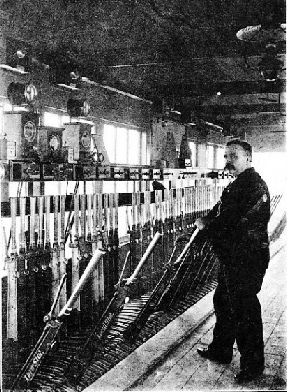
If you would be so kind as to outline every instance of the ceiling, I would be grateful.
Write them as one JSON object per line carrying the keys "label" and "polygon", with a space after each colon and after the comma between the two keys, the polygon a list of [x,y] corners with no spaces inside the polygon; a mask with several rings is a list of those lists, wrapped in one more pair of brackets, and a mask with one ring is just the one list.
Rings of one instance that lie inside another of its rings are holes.
{"label": "ceiling", "polygon": [[[8,15],[7,32],[8,36],[24,40],[35,57],[51,67],[65,68],[65,64],[76,64],[81,75],[100,83],[108,85],[152,101],[156,110],[160,112],[166,106],[180,112],[187,121],[191,113],[196,113],[214,121],[254,116],[262,113],[269,114],[273,117],[285,115],[286,70],[282,70],[276,83],[266,82],[259,72],[259,63],[265,53],[266,41],[248,42],[237,39],[236,34],[241,28],[260,24],[270,30],[286,22],[285,0],[53,0],[2,0],[2,9]],[[285,62],[285,39],[280,38],[276,43],[277,57]]]}

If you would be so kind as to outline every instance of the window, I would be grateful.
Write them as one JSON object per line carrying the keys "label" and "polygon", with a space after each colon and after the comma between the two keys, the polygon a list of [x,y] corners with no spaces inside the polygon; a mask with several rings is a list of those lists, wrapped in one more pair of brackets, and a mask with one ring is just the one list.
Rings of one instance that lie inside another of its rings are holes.
{"label": "window", "polygon": [[221,146],[218,146],[216,150],[216,169],[220,169],[220,170],[224,169],[225,163],[224,154],[225,148]]}
{"label": "window", "polygon": [[93,125],[94,123],[90,121],[82,119],[74,118],[71,119],[69,115],[65,114],[49,112],[44,112],[43,115],[43,125],[49,127],[55,127],[59,128],[64,127],[64,124],[71,123],[77,123],[79,122],[84,123],[88,123]]}
{"label": "window", "polygon": [[105,124],[104,126],[103,137],[103,141],[108,155],[109,161],[114,163],[115,161],[115,156],[116,136],[116,127],[115,127],[112,125]]}
{"label": "window", "polygon": [[189,145],[191,153],[191,167],[196,167],[198,166],[197,162],[197,158],[196,153],[197,153],[196,144],[195,142],[189,142]]}
{"label": "window", "polygon": [[30,110],[25,107],[21,106],[11,105],[10,103],[6,103],[6,101],[3,106],[3,111],[6,112],[26,112]]}
{"label": "window", "polygon": [[141,164],[146,165],[148,161],[147,152],[147,136],[145,132],[142,132],[141,137]]}
{"label": "window", "polygon": [[122,164],[128,163],[127,157],[128,155],[128,131],[126,128],[118,127],[120,128],[116,128],[116,144],[115,153],[116,151],[115,158],[115,163]]}
{"label": "window", "polygon": [[129,130],[129,135],[128,146],[129,144],[128,153],[128,163],[132,165],[133,164],[140,164],[141,158],[140,160],[141,154],[140,148],[141,146],[141,135],[139,131],[137,130]]}
{"label": "window", "polygon": [[62,115],[61,118],[61,126],[65,126],[63,125],[66,124],[70,123],[70,116],[66,115]]}
{"label": "window", "polygon": [[207,145],[207,168],[212,169],[214,168],[214,146],[212,145]]}
{"label": "window", "polygon": [[62,126],[61,119],[61,115],[60,115],[56,113],[48,112],[44,112],[43,115],[43,125],[49,127],[55,127],[59,128]]}
{"label": "window", "polygon": [[104,124],[103,136],[103,140],[106,148],[110,163],[135,165],[146,164],[147,159],[146,152],[146,134],[138,130],[134,129],[129,129],[125,127],[108,124]]}

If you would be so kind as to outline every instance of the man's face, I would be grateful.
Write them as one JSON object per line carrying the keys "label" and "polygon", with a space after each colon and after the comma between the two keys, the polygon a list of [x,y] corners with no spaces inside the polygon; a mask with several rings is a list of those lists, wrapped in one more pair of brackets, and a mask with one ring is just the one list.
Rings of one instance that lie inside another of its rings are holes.
{"label": "man's face", "polygon": [[251,158],[240,145],[233,144],[235,145],[226,146],[224,157],[226,161],[225,168],[227,170],[232,174],[236,176],[251,166]]}

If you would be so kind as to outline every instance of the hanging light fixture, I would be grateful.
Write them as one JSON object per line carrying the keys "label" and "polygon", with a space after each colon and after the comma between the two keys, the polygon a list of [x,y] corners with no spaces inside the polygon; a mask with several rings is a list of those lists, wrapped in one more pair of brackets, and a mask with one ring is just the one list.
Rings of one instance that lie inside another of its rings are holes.
{"label": "hanging light fixture", "polygon": [[25,92],[25,84],[17,82],[11,82],[8,87],[7,90],[7,96],[11,104],[14,105],[21,106],[24,102],[25,104],[24,90]]}
{"label": "hanging light fixture", "polygon": [[50,75],[49,73],[50,82],[64,88],[72,90],[79,90],[80,85],[81,81],[81,74],[79,69],[79,65],[74,61],[68,58],[66,59],[60,59],[52,64],[50,68]]}
{"label": "hanging light fixture", "polygon": [[87,116],[89,113],[90,109],[90,105],[88,101],[87,100],[83,100],[70,98],[67,102],[67,111],[70,116],[73,117]]}
{"label": "hanging light fixture", "polygon": [[236,34],[236,36],[239,40],[247,42],[267,42],[271,41],[278,42],[286,40],[286,24],[283,23],[276,26],[267,28],[261,24],[252,26],[248,26],[239,30]]}
{"label": "hanging light fixture", "polygon": [[24,74],[28,74],[31,70],[32,63],[31,52],[31,48],[29,44],[23,41],[9,37],[6,37],[6,59],[5,64],[0,64],[0,68],[5,69],[3,70],[10,71],[15,73]]}
{"label": "hanging light fixture", "polygon": [[276,45],[271,43],[270,43],[266,45],[266,53],[262,58],[258,65],[261,76],[263,77],[265,81],[270,82],[275,82],[278,78],[281,71],[283,67],[283,61],[278,58],[277,59]]}
{"label": "hanging light fixture", "polygon": [[24,95],[25,98],[28,103],[33,103],[36,99],[38,95],[38,92],[36,86],[32,84],[29,84],[25,86]]}
{"label": "hanging light fixture", "polygon": [[38,93],[37,88],[32,84],[25,85],[24,83],[16,82],[11,82],[8,87],[7,90],[7,96],[11,104],[14,105],[20,106],[26,103],[31,104],[34,102],[37,97]]}
{"label": "hanging light fixture", "polygon": [[265,53],[258,64],[258,67],[260,74],[266,82],[276,82],[283,67],[283,61],[278,56],[278,46],[279,42],[284,42],[286,39],[286,24],[281,22],[283,11],[283,6],[281,0],[266,0],[263,5],[264,11],[262,18],[261,24],[253,26],[248,26],[240,30],[236,33],[236,37],[240,40],[246,42],[263,44],[265,47]]}
{"label": "hanging light fixture", "polygon": [[236,34],[238,39],[247,42],[256,42],[260,43],[277,42],[281,42],[286,40],[286,26],[284,17],[286,5],[284,0],[263,0],[261,4],[261,17],[260,19],[261,23],[257,25],[248,26],[239,30]]}

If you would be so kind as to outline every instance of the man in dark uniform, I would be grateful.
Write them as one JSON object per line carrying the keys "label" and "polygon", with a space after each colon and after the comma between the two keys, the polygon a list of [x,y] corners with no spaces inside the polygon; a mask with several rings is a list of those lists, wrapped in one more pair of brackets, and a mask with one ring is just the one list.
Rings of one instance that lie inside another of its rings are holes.
{"label": "man in dark uniform", "polygon": [[198,348],[198,352],[202,357],[222,363],[229,363],[232,359],[234,342],[236,341],[241,356],[240,361],[240,371],[235,377],[239,383],[249,381],[263,373],[264,365],[264,353],[263,330],[261,314],[261,307],[257,295],[261,288],[262,283],[270,258],[267,226],[270,216],[270,195],[266,184],[252,166],[252,148],[247,142],[235,139],[228,142],[225,151],[226,169],[235,176],[235,180],[224,189],[220,200],[206,216],[198,219],[195,223],[200,230],[204,229],[213,242],[214,250],[217,254],[220,261],[218,283],[214,296],[214,307],[216,318],[216,322],[213,332],[213,340],[207,348]]}

